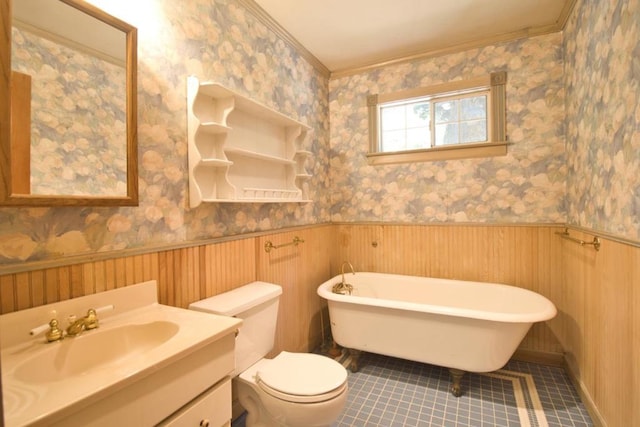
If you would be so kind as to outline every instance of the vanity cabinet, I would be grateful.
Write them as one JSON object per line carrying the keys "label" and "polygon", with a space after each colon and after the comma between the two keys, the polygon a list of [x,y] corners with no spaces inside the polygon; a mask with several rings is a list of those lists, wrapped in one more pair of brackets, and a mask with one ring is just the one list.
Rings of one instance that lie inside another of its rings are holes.
{"label": "vanity cabinet", "polygon": [[[235,368],[235,337],[242,320],[159,304],[157,282],[149,281],[137,284],[5,314],[0,316],[0,355],[2,359],[2,397],[5,426],[88,427],[186,425],[182,420],[195,420],[211,427],[229,426],[232,414],[231,376]],[[86,313],[89,308],[95,308],[100,317],[99,327],[51,344],[44,338],[51,319],[68,319],[78,313]]]}
{"label": "vanity cabinet", "polygon": [[[57,427],[75,427],[148,426],[155,425],[178,426],[190,425],[199,426],[201,420],[205,426],[207,420],[210,427],[228,426],[231,419],[231,380],[229,374],[233,371],[235,362],[234,353],[236,335],[232,333],[161,369],[133,384],[105,397],[97,402],[56,422],[46,419],[42,425]],[[195,424],[182,423],[182,420],[196,420]]]}
{"label": "vanity cabinet", "polygon": [[208,390],[188,404],[175,414],[158,425],[158,427],[177,427],[186,426],[211,427],[230,426],[232,413],[229,401],[232,392],[231,387],[231,381],[228,377],[226,380]]}
{"label": "vanity cabinet", "polygon": [[311,131],[310,127],[216,83],[199,81],[196,77],[190,76],[187,83],[188,122],[189,192],[190,207],[195,207],[204,202],[309,202],[307,181],[311,176],[306,167],[313,154],[303,148]]}

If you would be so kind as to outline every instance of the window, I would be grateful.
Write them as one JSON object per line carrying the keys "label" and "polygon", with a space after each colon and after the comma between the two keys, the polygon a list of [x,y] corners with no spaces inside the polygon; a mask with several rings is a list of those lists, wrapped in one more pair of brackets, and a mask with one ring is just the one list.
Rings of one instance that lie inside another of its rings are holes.
{"label": "window", "polygon": [[506,154],[504,86],[506,82],[506,73],[502,72],[483,78],[451,83],[382,95],[368,96],[370,143],[369,161],[374,164],[378,164],[502,155]]}

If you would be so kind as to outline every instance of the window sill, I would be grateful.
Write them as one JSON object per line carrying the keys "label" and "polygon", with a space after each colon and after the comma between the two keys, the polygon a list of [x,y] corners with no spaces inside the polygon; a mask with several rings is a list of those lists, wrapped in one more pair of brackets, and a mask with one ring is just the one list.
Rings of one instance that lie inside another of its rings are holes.
{"label": "window sill", "polygon": [[395,152],[375,153],[367,153],[367,160],[370,165],[379,165],[405,163],[463,159],[485,157],[492,157],[503,156],[507,154],[507,146],[510,143],[506,142],[497,142],[474,144],[466,144],[434,147],[429,149],[425,149]]}

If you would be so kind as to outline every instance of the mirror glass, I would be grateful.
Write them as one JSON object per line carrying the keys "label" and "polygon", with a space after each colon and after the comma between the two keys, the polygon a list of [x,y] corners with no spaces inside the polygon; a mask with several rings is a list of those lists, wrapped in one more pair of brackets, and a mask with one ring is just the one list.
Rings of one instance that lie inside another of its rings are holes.
{"label": "mirror glass", "polygon": [[11,109],[11,132],[9,150],[10,173],[2,172],[8,192],[4,204],[19,205],[137,205],[137,151],[135,137],[135,53],[136,29],[87,3],[74,0],[20,0],[13,2],[11,21],[11,78],[10,87]]}

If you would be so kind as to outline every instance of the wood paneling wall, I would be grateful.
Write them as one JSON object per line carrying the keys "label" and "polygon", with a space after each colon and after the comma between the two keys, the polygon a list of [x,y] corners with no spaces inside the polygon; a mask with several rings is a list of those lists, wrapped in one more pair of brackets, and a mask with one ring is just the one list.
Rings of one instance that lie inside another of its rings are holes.
{"label": "wood paneling wall", "polygon": [[[495,226],[327,225],[323,225],[224,242],[52,268],[0,276],[0,311],[4,313],[103,291],[153,279],[158,281],[160,303],[186,308],[191,302],[229,290],[255,280],[272,282],[283,286],[275,352],[283,351],[310,351],[322,341],[322,326],[328,329],[326,305],[316,294],[317,286],[339,272],[342,261],[349,261],[359,270],[506,283],[534,290],[557,302],[562,294],[560,287],[560,239],[554,234],[561,227],[545,226]],[[535,326],[522,343],[520,349],[554,353],[563,351],[554,336],[557,320]],[[275,245],[291,242],[296,235],[305,243],[275,249],[268,253],[263,248],[268,239]]]}
{"label": "wood paneling wall", "polygon": [[[505,283],[536,291],[550,298],[558,306],[559,314],[553,321],[535,325],[520,346],[520,350],[551,353],[566,352],[567,363],[598,423],[611,426],[640,425],[640,294],[640,248],[603,238],[600,252],[562,239],[554,233],[564,230],[561,226],[531,225],[394,225],[342,224],[314,226],[224,242],[5,275],[0,276],[0,312],[4,313],[155,279],[159,282],[159,299],[163,303],[184,308],[194,301],[232,289],[254,280],[273,282],[283,287],[274,355],[281,350],[308,351],[320,344],[322,323],[328,329],[326,305],[316,294],[316,286],[340,272],[342,261],[349,261],[359,270]],[[296,235],[305,242],[265,252],[264,245],[269,239],[276,245],[291,242]],[[590,241],[592,236],[573,229],[575,237]]]}
{"label": "wood paneling wall", "polygon": [[[601,249],[597,252],[589,247],[583,247],[567,240],[562,242],[562,256],[564,268],[563,292],[558,303],[562,316],[561,341],[565,349],[568,368],[579,383],[584,400],[596,414],[596,423],[613,427],[640,426],[640,248],[601,237]],[[590,242],[594,236],[578,230],[571,230],[572,236]]]}
{"label": "wood paneling wall", "polygon": [[[369,271],[510,284],[538,292],[554,302],[558,301],[562,293],[561,244],[560,239],[555,233],[564,229],[559,226],[533,226],[445,225],[338,225],[336,250],[332,259],[332,274],[338,274],[343,261],[350,261],[357,271]],[[548,322],[535,324],[520,346],[519,350],[558,354],[563,351],[557,338],[560,332],[560,322],[557,318]]]}
{"label": "wood paneling wall", "polygon": [[[321,322],[321,308],[324,304],[316,292],[318,286],[330,278],[330,256],[333,239],[333,227],[327,226],[310,229],[304,232],[294,231],[273,236],[265,236],[258,238],[257,276],[258,280],[280,284],[283,288],[283,294],[281,298],[275,347],[272,356],[283,350],[298,352],[307,352],[312,350],[322,342],[322,324],[328,325],[327,314]],[[270,239],[274,245],[287,244],[297,236],[305,241],[297,246],[289,246],[271,250],[268,254],[264,250],[264,245]]]}
{"label": "wood paneling wall", "polygon": [[153,279],[158,281],[159,301],[164,304],[185,308],[192,302],[236,287],[255,279],[255,238],[234,241],[118,258],[0,276],[0,310],[4,313],[56,302],[117,288]]}
{"label": "wood paneling wall", "polygon": [[[164,304],[185,308],[192,302],[230,290],[255,280],[269,281],[283,286],[277,341],[274,353],[284,350],[307,351],[319,345],[321,340],[320,315],[320,302],[315,290],[318,285],[329,278],[330,265],[328,251],[332,237],[331,226],[326,225],[218,243],[177,249],[30,271],[0,276],[0,313],[6,313],[103,291],[154,279],[158,281],[159,301]],[[296,234],[306,242],[265,253],[264,244],[268,239],[278,244],[291,241]]]}

